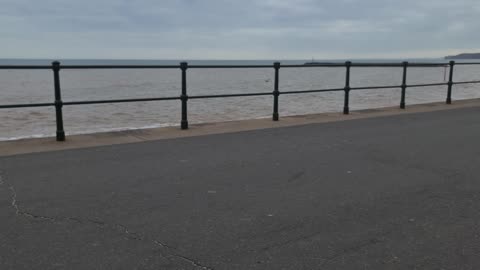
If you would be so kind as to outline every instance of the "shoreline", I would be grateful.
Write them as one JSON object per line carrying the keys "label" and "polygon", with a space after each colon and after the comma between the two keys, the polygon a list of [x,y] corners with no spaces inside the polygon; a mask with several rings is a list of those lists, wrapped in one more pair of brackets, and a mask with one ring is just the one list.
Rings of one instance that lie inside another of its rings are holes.
{"label": "shoreline", "polygon": [[182,130],[177,126],[171,126],[154,128],[138,129],[133,129],[95,133],[72,135],[68,135],[66,142],[57,142],[54,137],[32,138],[4,141],[0,141],[0,156],[8,156],[22,154],[54,151],[131,143],[198,136],[240,132],[253,130],[297,126],[320,123],[324,123],[378,117],[446,110],[469,107],[480,107],[480,99],[468,99],[464,100],[459,100],[450,105],[440,102],[411,105],[404,110],[397,107],[387,107],[352,111],[348,116],[341,113],[325,113],[290,116],[281,116],[280,121],[275,122],[268,118],[264,118],[218,122],[192,124],[188,130]]}
{"label": "shoreline", "polygon": [[[171,127],[179,127],[181,124],[170,123],[165,124],[154,124],[146,126],[138,127],[125,127],[106,129],[91,130],[87,130],[83,132],[75,132],[66,134],[69,136],[86,135],[100,133],[120,132],[134,130],[138,130],[153,129]],[[3,137],[5,138],[0,137],[0,142],[7,142],[24,140],[35,139],[51,138],[55,137],[55,131],[50,134],[35,134],[26,136],[10,137]]]}

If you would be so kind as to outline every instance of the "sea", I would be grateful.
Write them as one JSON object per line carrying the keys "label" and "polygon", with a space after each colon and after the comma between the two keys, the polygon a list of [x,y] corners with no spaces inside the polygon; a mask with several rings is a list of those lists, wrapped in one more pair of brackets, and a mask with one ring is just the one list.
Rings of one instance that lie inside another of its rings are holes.
{"label": "sea", "polygon": [[[181,92],[181,72],[177,69],[137,69],[93,70],[61,70],[62,101],[76,101],[179,96]],[[65,131],[67,135],[171,126],[179,126],[181,117],[180,100],[69,106],[63,106]],[[237,93],[270,92],[274,89],[274,68],[256,69],[189,69],[187,73],[188,95],[232,94]],[[188,100],[188,116],[190,124],[271,117],[273,100],[272,96],[255,96]],[[53,102],[54,98],[52,70],[0,70],[0,105]],[[53,107],[0,109],[0,141],[55,136],[55,111]],[[279,91],[289,91],[345,87],[345,68],[316,67],[312,68],[280,68]],[[281,95],[279,106],[280,117],[286,116],[330,112],[342,112],[344,92],[325,92],[319,93]],[[402,68],[353,67],[351,71],[351,87],[383,85],[400,85],[402,80]],[[352,90],[350,97],[350,109],[356,110],[400,105],[401,89]],[[441,83],[448,80],[448,67],[413,67],[408,69],[408,84]],[[408,88],[406,95],[407,105],[442,101],[446,100],[447,86]],[[62,64],[87,65],[115,64],[122,65],[175,65],[184,60],[60,60]],[[272,64],[275,60],[195,60],[188,63],[194,65],[237,65]],[[454,85],[453,100],[480,98],[480,85],[474,84]],[[480,66],[475,65],[455,66],[454,81],[480,80]],[[0,59],[0,65],[49,65],[52,59]],[[359,59],[352,62],[399,62],[403,61],[445,63],[444,59],[387,59],[383,60]],[[285,60],[281,64],[302,64],[311,60]],[[328,62],[343,62],[346,60],[316,60]]]}

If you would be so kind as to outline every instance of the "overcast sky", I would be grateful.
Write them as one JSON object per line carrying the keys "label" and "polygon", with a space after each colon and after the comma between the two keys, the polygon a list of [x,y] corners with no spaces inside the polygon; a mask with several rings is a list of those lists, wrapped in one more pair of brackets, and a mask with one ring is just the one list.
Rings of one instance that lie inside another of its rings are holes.
{"label": "overcast sky", "polygon": [[480,0],[474,0],[160,0],[0,0],[0,58],[80,58],[131,59],[307,59],[314,57],[318,59],[441,57],[452,53],[480,51]]}

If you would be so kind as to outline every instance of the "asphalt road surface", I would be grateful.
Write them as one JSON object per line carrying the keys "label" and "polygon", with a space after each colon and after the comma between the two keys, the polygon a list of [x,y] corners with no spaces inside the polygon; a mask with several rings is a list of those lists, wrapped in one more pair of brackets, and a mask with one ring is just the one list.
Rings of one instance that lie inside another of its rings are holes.
{"label": "asphalt road surface", "polygon": [[386,117],[226,134],[15,156],[0,158],[0,269],[298,269],[480,269],[480,107]]}

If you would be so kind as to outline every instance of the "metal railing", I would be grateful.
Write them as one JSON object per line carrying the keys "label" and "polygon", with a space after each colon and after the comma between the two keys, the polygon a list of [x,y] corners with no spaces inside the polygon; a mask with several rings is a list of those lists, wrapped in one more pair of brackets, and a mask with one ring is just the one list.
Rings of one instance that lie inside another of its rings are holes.
{"label": "metal railing", "polygon": [[[344,91],[344,99],[343,114],[350,114],[349,103],[350,91],[355,90],[378,89],[388,89],[401,88],[401,93],[400,108],[406,109],[406,91],[408,87],[447,86],[447,93],[446,104],[452,104],[452,89],[454,84],[463,84],[480,83],[480,81],[471,81],[453,82],[453,73],[455,65],[480,65],[480,63],[468,62],[456,63],[453,60],[448,63],[410,63],[406,62],[398,63],[353,63],[349,61],[342,63],[319,63],[299,65],[282,65],[278,62],[273,63],[273,65],[190,65],[186,62],[183,62],[178,65],[62,65],[57,60],[50,65],[0,65],[0,69],[17,70],[49,69],[53,70],[54,86],[54,102],[48,103],[16,104],[4,105],[0,105],[0,109],[34,107],[46,107],[51,106],[55,107],[56,113],[56,141],[65,141],[65,136],[62,106],[113,103],[138,102],[172,100],[181,100],[181,129],[188,129],[188,115],[187,104],[189,99],[225,98],[232,97],[263,96],[273,96],[273,108],[272,121],[279,121],[279,96],[291,94],[314,93]],[[180,69],[181,73],[181,95],[172,97],[162,97],[127,99],[96,100],[86,101],[62,101],[60,78],[60,70],[66,70],[73,69],[77,70],[86,69]],[[187,91],[187,69],[231,69],[233,68],[237,69],[254,68],[273,68],[275,76],[273,92],[203,95],[188,96]],[[320,67],[342,67],[346,68],[345,85],[343,88],[334,88],[294,91],[284,91],[280,92],[279,85],[279,72],[281,68],[317,68]],[[398,67],[403,68],[402,85],[396,85],[370,86],[364,87],[351,87],[350,82],[350,75],[352,67]],[[441,83],[415,84],[407,85],[407,73],[408,67],[449,67],[449,82]]]}

